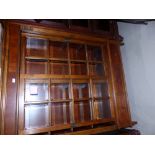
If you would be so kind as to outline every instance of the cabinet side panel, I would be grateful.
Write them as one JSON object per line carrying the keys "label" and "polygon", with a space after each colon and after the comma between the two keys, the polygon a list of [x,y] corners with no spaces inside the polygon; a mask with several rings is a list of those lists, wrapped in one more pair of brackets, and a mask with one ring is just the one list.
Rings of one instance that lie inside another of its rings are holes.
{"label": "cabinet side panel", "polygon": [[119,128],[127,127],[131,126],[131,118],[129,108],[128,106],[127,95],[125,83],[123,68],[121,58],[120,52],[119,45],[111,43],[109,45],[110,49],[110,53],[111,63],[113,78],[113,83],[115,96],[115,100],[117,115],[117,119]]}
{"label": "cabinet side panel", "polygon": [[[16,25],[12,24],[9,24],[7,32],[8,30],[9,34],[9,38],[8,42],[9,48],[8,61],[7,78],[6,93],[5,97],[6,95],[4,114],[4,134],[16,134],[16,119],[17,101],[17,77],[18,67],[17,65],[18,61],[19,43],[19,33],[20,27]],[[15,81],[12,80],[15,79]]]}

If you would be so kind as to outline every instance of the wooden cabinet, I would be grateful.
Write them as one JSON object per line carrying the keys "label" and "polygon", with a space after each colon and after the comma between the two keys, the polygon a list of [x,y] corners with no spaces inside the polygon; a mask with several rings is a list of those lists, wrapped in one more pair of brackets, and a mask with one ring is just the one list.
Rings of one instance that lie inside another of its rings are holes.
{"label": "wooden cabinet", "polygon": [[[128,105],[120,53],[119,48],[121,42],[117,39],[109,39],[103,35],[102,37],[94,36],[92,32],[88,35],[84,29],[89,28],[100,29],[105,31],[109,31],[113,25],[107,25],[114,22],[108,21],[98,21],[85,20],[81,22],[80,20],[71,20],[69,21],[72,26],[71,31],[53,27],[47,27],[45,20],[44,23],[44,27],[39,24],[30,23],[24,23],[20,21],[4,21],[6,38],[4,42],[5,49],[4,49],[6,66],[4,68],[4,85],[2,98],[3,114],[4,119],[2,123],[2,134],[94,134],[111,131],[131,126],[132,124]],[[75,29],[78,27],[82,27],[81,34],[79,34],[79,29]],[[16,83],[12,83],[13,79],[15,79]],[[62,23],[66,22],[64,19]]]}

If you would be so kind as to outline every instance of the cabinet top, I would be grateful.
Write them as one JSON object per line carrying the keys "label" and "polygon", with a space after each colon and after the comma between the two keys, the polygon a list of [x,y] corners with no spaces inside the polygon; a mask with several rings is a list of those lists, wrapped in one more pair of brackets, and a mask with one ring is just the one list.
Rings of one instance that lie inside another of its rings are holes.
{"label": "cabinet top", "polygon": [[115,20],[107,19],[23,19],[17,20],[13,19],[15,20],[2,20],[3,23],[13,22],[14,23],[22,25],[28,25],[40,27],[50,29],[54,29],[72,33],[82,34],[94,37],[98,37],[102,38],[115,40],[122,41],[122,37],[119,35],[118,30],[117,23]]}

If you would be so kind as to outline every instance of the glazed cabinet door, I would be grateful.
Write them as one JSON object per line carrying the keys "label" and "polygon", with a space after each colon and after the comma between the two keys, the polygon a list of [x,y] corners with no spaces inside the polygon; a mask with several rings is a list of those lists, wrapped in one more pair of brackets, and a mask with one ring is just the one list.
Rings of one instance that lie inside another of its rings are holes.
{"label": "glazed cabinet door", "polygon": [[46,133],[51,134],[59,130],[68,130],[69,132],[80,130],[81,127],[94,128],[94,126],[109,122],[115,122],[114,104],[110,90],[111,84],[108,79],[105,57],[104,55],[107,51],[106,44],[92,44],[66,41],[52,38],[52,39],[44,37],[29,36],[29,34],[21,34],[21,50],[20,73],[19,96],[19,123],[18,134],[29,134]]}

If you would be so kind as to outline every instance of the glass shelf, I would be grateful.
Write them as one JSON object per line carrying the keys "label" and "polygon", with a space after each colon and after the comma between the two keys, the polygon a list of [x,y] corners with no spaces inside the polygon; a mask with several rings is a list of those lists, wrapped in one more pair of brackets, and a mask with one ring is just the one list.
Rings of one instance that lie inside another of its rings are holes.
{"label": "glass shelf", "polygon": [[63,83],[64,84],[59,83],[61,84],[55,83],[57,84],[51,84],[51,93],[50,91],[51,95],[51,99],[54,100],[68,100],[69,98],[69,84]]}
{"label": "glass shelf", "polygon": [[39,105],[34,104],[36,105],[26,105],[25,108],[25,127],[26,129],[33,128],[38,128],[47,127],[49,125],[48,112],[48,104],[40,104],[42,105],[38,104]]}
{"label": "glass shelf", "polygon": [[39,101],[39,102],[43,101],[47,101],[49,97],[48,96],[48,84],[46,80],[43,82],[42,83],[36,80],[36,83],[35,80],[28,81],[27,79],[25,86],[25,101],[28,102],[35,102]]}
{"label": "glass shelf", "polygon": [[56,58],[63,59],[67,59],[68,57],[67,43],[61,42],[51,41],[50,44],[50,58]]}
{"label": "glass shelf", "polygon": [[43,39],[29,38],[27,38],[26,43],[26,56],[31,56],[44,57],[48,57],[48,41]]}
{"label": "glass shelf", "polygon": [[51,103],[51,115],[52,125],[68,124],[70,123],[70,103],[62,102],[64,103]]}

